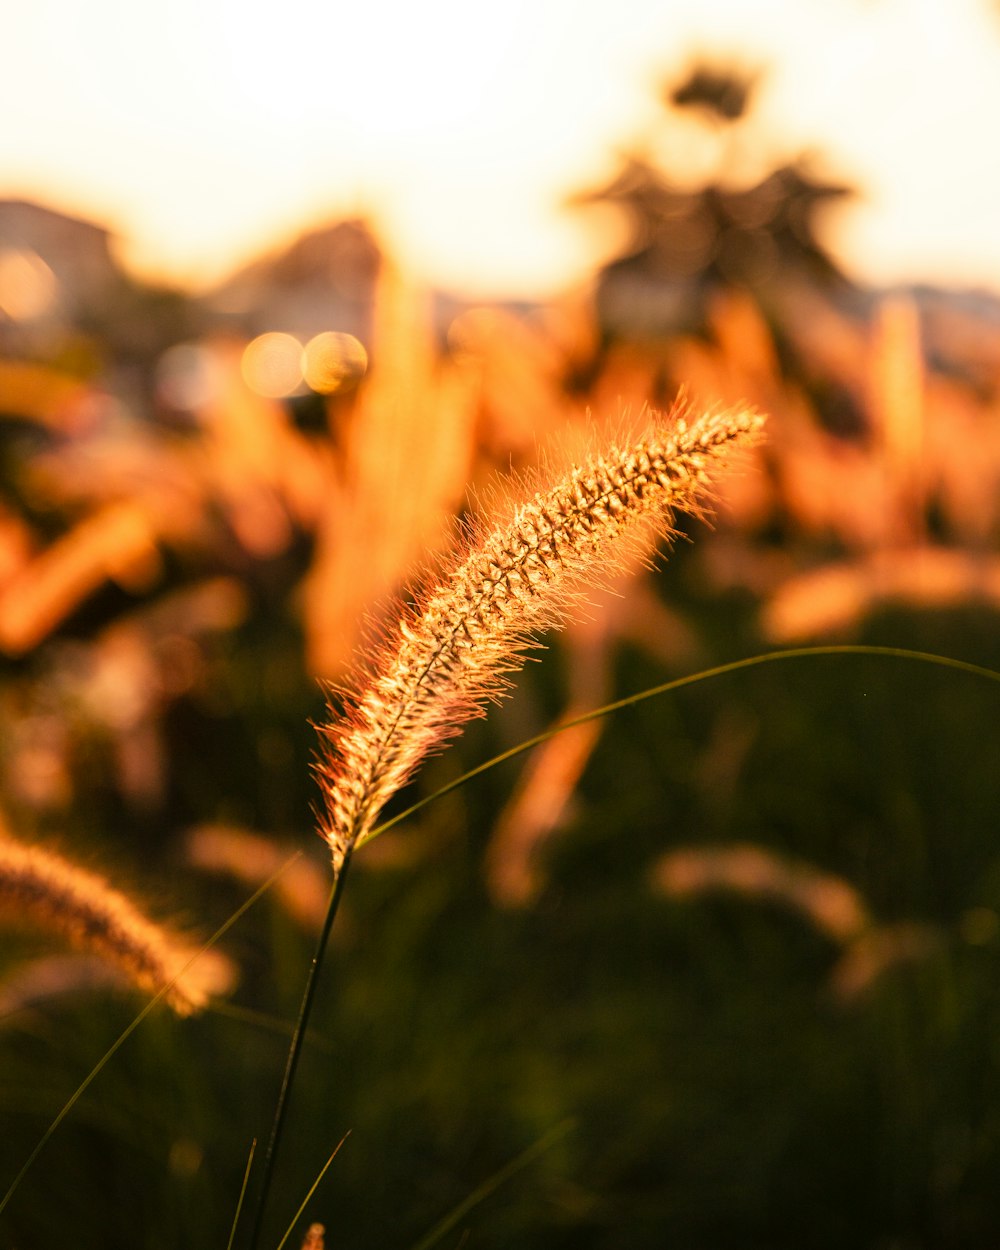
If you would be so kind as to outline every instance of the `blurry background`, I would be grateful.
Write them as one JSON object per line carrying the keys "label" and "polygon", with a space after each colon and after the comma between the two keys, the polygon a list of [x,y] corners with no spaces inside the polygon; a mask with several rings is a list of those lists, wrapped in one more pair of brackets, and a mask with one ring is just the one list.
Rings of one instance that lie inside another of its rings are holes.
{"label": "blurry background", "polygon": [[[207,935],[292,853],[306,853],[224,939],[240,983],[200,1019],[146,1021],[63,1124],[1,1219],[18,1247],[225,1245],[251,1138],[264,1136],[331,873],[312,825],[314,722],[326,715],[319,681],[344,681],[361,637],[502,472],[686,390],[704,404],[751,402],[770,413],[767,445],[721,483],[714,525],[693,522],[661,571],[637,568],[520,676],[515,696],[424,769],[401,806],[572,713],[700,668],[783,646],[850,640],[925,649],[1000,669],[1000,161],[990,135],[1000,110],[1000,9],[984,1],[835,3],[426,6],[59,5],[42,1],[11,14],[0,82],[0,576],[0,804],[6,836],[58,847],[146,900],[154,913]],[[1000,1238],[994,1183],[1000,1163],[1000,875],[995,686],[967,675],[886,659],[789,661],[691,687],[562,736],[439,801],[359,853],[339,919],[274,1195],[273,1244],[337,1140],[351,1135],[308,1207],[335,1245],[408,1245],[535,1143],[549,1143],[439,1243],[489,1247],[829,1246],[972,1247]],[[5,1187],[71,1092],[132,1016],[136,1001],[6,910],[0,971],[0,1185]]]}
{"label": "blurry background", "polygon": [[[179,0],[168,8],[100,0],[82,7],[41,0],[13,6],[7,20],[0,106],[9,122],[0,132],[0,194],[32,197],[113,227],[129,262],[144,274],[204,287],[311,221],[337,215],[372,215],[391,250],[432,284],[492,296],[549,295],[586,274],[615,247],[616,235],[569,218],[560,205],[567,193],[608,176],[619,147],[639,141],[661,145],[673,178],[689,185],[724,170],[728,179],[743,184],[803,151],[816,152],[827,172],[860,188],[864,199],[830,223],[831,244],[852,275],[864,281],[996,281],[999,277],[1000,158],[989,138],[989,121],[1000,104],[994,61],[1000,16],[990,0],[804,0],[802,4],[631,0],[625,7],[554,0],[489,7],[439,0],[415,8],[384,0],[352,5]],[[741,150],[695,126],[677,124],[661,134],[657,97],[664,75],[709,52],[760,80]]]}

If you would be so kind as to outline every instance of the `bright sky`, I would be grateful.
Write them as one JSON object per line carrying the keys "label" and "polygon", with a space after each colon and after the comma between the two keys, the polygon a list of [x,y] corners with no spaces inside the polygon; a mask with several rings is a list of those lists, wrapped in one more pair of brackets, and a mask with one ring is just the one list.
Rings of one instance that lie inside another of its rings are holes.
{"label": "bright sky", "polygon": [[[770,70],[754,111],[756,173],[807,148],[822,155],[819,171],[862,187],[865,198],[840,215],[830,242],[854,275],[864,281],[924,280],[1000,288],[1000,9],[995,0],[418,0],[70,0],[14,0],[5,17],[0,65],[0,196],[27,196],[108,224],[122,237],[127,260],[147,275],[201,285],[310,224],[345,213],[370,213],[401,257],[436,284],[482,295],[544,295],[584,275],[601,250],[579,216],[559,208],[566,194],[610,176],[613,151],[656,132],[658,83],[679,76],[696,50]],[[666,153],[680,168],[716,170],[721,157],[718,142],[680,127],[670,137]]]}

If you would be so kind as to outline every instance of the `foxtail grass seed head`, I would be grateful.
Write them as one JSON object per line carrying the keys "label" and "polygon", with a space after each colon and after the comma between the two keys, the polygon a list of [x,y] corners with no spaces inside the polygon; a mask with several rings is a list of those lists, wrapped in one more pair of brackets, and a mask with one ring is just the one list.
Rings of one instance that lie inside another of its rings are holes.
{"label": "foxtail grass seed head", "polygon": [[605,582],[626,564],[632,548],[649,534],[643,520],[662,538],[670,538],[675,512],[704,513],[715,464],[758,438],[764,417],[746,407],[694,416],[688,403],[680,401],[669,414],[651,413],[647,433],[631,445],[612,445],[510,509],[509,519],[489,531],[482,527],[444,569],[443,577],[392,618],[367,667],[347,693],[342,714],[321,731],[326,744],[318,769],[326,803],[321,824],[338,872],[346,853],[369,837],[385,804],[412,775],[422,760],[509,688],[508,674],[518,669],[541,632],[561,625],[588,587]]}
{"label": "foxtail grass seed head", "polygon": [[231,976],[228,961],[212,952],[205,952],[193,963],[194,949],[142,914],[137,905],[99,876],[81,868],[51,850],[24,845],[0,835],[0,914],[6,922],[30,926],[55,935],[78,950],[99,956],[138,988],[151,993],[167,989],[166,1000],[179,1015],[189,1015],[206,1005],[210,993],[223,989]]}

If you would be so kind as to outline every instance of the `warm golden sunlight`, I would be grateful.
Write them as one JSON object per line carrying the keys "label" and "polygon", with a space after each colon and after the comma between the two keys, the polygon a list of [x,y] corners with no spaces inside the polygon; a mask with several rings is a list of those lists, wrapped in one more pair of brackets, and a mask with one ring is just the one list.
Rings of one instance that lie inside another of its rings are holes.
{"label": "warm golden sunlight", "polygon": [[0,1247],[483,1250],[629,1250],[721,1246],[964,1250],[1000,1246],[1000,769],[1000,157],[1000,0],[87,0],[12,0],[0,42]]}
{"label": "warm golden sunlight", "polygon": [[719,137],[673,129],[671,169],[754,179],[763,167],[810,150],[820,155],[825,175],[861,188],[864,197],[830,222],[835,254],[861,281],[926,280],[1000,286],[1000,159],[985,127],[1000,111],[1000,14],[985,0],[802,0],[749,5],[733,0],[575,4],[565,0],[485,6],[442,0],[416,6],[388,0],[340,4],[176,0],[170,7],[38,0],[7,15],[0,100],[7,123],[0,131],[0,196],[34,199],[113,227],[130,263],[144,274],[202,287],[317,220],[350,214],[373,218],[397,255],[436,286],[488,295],[546,295],[590,271],[615,243],[594,232],[606,222],[564,212],[566,195],[608,174],[614,149],[651,130],[657,114],[656,86],[701,54],[720,55],[764,75],[753,120],[755,169]]}

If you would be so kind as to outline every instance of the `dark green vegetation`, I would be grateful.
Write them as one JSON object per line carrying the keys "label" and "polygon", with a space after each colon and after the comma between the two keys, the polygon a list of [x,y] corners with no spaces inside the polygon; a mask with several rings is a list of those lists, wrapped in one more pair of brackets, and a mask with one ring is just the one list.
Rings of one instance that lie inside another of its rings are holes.
{"label": "dark green vegetation", "polygon": [[[999,688],[972,676],[881,658],[842,657],[769,665],[649,701],[611,718],[580,786],[570,827],[548,847],[543,895],[522,912],[491,905],[482,869],[489,832],[522,764],[510,762],[424,810],[414,826],[385,836],[410,853],[393,867],[377,843],[357,853],[294,1095],[264,1245],[275,1245],[310,1183],[343,1134],[352,1132],[308,1208],[334,1246],[408,1246],[516,1156],[569,1118],[570,1129],[464,1219],[441,1244],[489,1247],[974,1247],[1000,1238],[994,1183],[1000,1164],[1000,870],[996,823],[1000,794],[995,741]],[[29,1250],[70,1241],[77,1248],[225,1246],[251,1138],[265,1136],[287,1044],[280,1032],[223,1009],[183,1022],[159,1009],[125,1045],[54,1136],[5,1212],[3,1243]],[[317,702],[308,679],[287,682],[283,698],[259,699],[268,673],[294,667],[284,626],[261,615],[218,654],[215,680],[230,692],[224,716],[196,698],[178,704],[168,726],[172,805],[186,820],[212,794],[216,816],[266,828],[277,809],[308,854],[322,861],[302,782]],[[654,864],[670,849],[750,842],[845,878],[878,921],[926,924],[933,938],[919,958],[895,964],[847,1000],[831,989],[841,949],[795,910],[730,892],[669,900],[651,885]],[[2,1045],[3,1180],[13,1175],[69,1094],[130,1018],[134,1004],[96,994],[6,1020]],[[82,819],[108,859],[208,930],[250,891],[183,870],[170,839],[144,834],[117,809],[97,751]],[[232,1005],[291,1021],[311,953],[311,941],[266,897],[225,938],[244,975]],[[560,703],[559,646],[521,678],[517,695],[428,768],[406,797],[415,797],[542,727]],[[994,619],[969,613],[873,619],[864,640],[911,645],[1000,667]],[[741,602],[689,603],[721,660],[758,650]],[[663,680],[663,669],[625,648],[616,665],[621,693]],[[282,765],[261,769],[252,747],[262,733],[287,742]],[[685,586],[685,549],[663,574],[663,588]]]}

